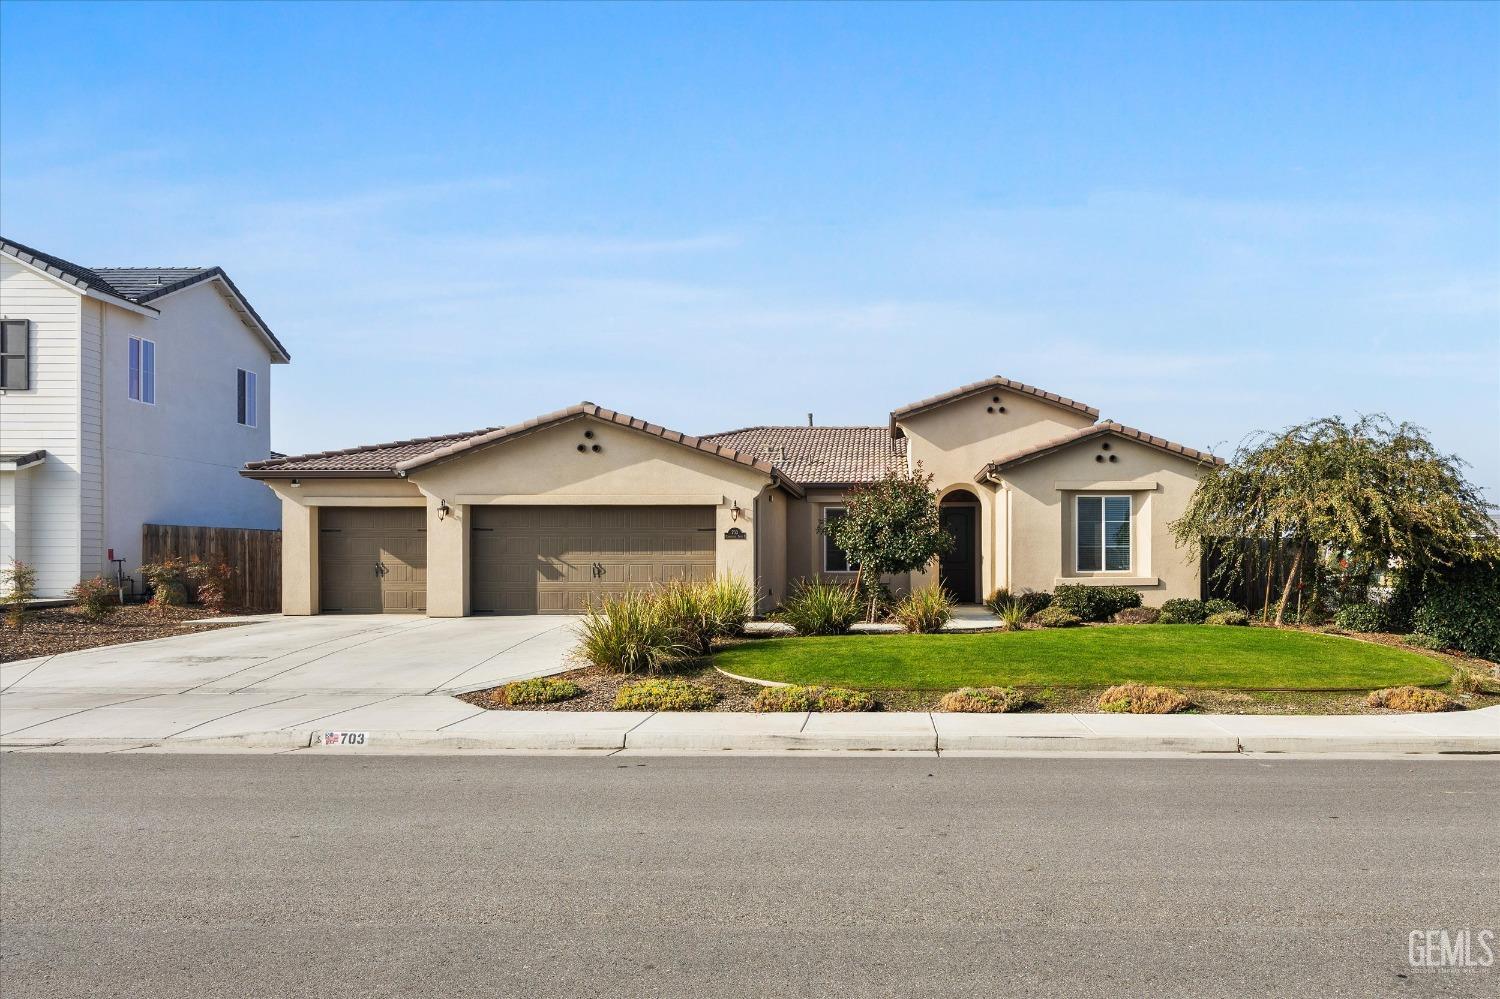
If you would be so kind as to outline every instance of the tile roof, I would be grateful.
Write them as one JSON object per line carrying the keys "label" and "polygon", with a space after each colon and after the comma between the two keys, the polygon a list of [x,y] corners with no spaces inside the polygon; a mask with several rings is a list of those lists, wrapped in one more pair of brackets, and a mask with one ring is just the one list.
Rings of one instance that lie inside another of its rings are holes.
{"label": "tile roof", "polygon": [[976,476],[976,481],[980,481],[1009,467],[1039,458],[1078,442],[1107,434],[1111,434],[1133,440],[1192,461],[1220,465],[1225,461],[1207,452],[1201,451],[1110,421],[1105,421],[1029,447],[998,458],[986,465]]}
{"label": "tile roof", "polygon": [[221,267],[109,267],[87,268],[4,238],[0,238],[0,249],[73,285],[105,294],[158,312],[149,302],[197,283],[218,277],[232,293],[232,306],[241,317],[259,329],[273,349],[284,360],[290,361],[289,353]]}
{"label": "tile roof", "polygon": [[305,474],[311,477],[404,475],[413,470],[473,451],[519,438],[566,421],[587,417],[629,428],[769,474],[795,494],[801,492],[797,484],[765,458],[743,452],[727,444],[680,433],[622,413],[585,402],[517,424],[439,437],[423,438],[312,454],[269,459],[247,464],[241,474],[254,478],[281,478]]}
{"label": "tile roof", "polygon": [[890,467],[905,462],[906,439],[893,439],[887,427],[859,426],[758,426],[706,435],[703,439],[766,459],[793,481],[804,485],[821,484],[840,485],[870,482],[879,478]]}
{"label": "tile roof", "polygon": [[1044,402],[1085,415],[1092,419],[1098,419],[1099,409],[1024,383],[996,375],[982,381],[969,384],[896,409],[890,414],[890,433],[894,436],[901,434],[896,422],[963,398],[987,391],[1001,390],[1026,394]]}

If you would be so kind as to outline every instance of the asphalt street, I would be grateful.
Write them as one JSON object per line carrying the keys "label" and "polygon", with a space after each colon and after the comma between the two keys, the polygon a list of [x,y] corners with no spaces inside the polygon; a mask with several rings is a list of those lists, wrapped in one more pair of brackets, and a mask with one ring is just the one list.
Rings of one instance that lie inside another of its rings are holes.
{"label": "asphalt street", "polygon": [[1189,996],[1500,995],[1500,967],[1434,971],[1409,964],[1411,931],[1500,928],[1500,763],[1493,760],[1035,759],[816,757],[78,755],[23,751],[0,756],[0,992],[9,999],[33,996],[993,996],[1016,995]]}

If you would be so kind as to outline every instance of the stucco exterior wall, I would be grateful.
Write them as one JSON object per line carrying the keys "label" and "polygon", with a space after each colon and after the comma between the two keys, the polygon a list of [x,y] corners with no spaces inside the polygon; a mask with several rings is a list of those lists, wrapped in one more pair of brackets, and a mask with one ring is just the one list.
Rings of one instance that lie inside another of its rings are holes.
{"label": "stucco exterior wall", "polygon": [[[1093,424],[1090,417],[1013,391],[998,389],[951,402],[941,407],[900,421],[900,427],[907,437],[909,466],[920,462],[926,472],[933,474],[933,487],[942,497],[963,488],[978,497],[979,599],[1008,583],[1005,554],[1007,546],[1005,510],[992,487],[974,483],[975,473],[992,460]],[[939,585],[936,565],[913,579],[914,585],[925,588]]]}
{"label": "stucco exterior wall", "polygon": [[764,614],[778,606],[785,596],[788,581],[787,570],[788,543],[787,532],[788,514],[793,498],[786,493],[773,487],[766,487],[758,497],[755,522],[760,526],[757,534],[758,556],[758,578],[756,582],[756,613]]}
{"label": "stucco exterior wall", "polygon": [[[1167,525],[1184,511],[1202,472],[1195,462],[1113,435],[1106,435],[1061,450],[1002,472],[1003,498],[1014,527],[1008,576],[1011,589],[1051,590],[1064,583],[1129,586],[1139,591],[1147,605],[1158,606],[1167,598],[1200,596],[1199,562],[1177,546]],[[1128,495],[1132,498],[1131,569],[1126,572],[1078,572],[1075,566],[1074,545],[1076,531],[1074,498],[1080,495]],[[1116,456],[1117,461],[1095,461],[1100,456]]]}

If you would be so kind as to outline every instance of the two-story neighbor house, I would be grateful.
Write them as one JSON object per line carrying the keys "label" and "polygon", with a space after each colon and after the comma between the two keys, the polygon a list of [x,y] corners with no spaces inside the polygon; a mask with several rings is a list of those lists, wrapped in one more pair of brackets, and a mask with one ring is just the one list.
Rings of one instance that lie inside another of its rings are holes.
{"label": "two-story neighbor house", "polygon": [[8,240],[0,240],[0,504],[0,565],[17,558],[37,568],[39,597],[59,597],[81,578],[114,573],[106,557],[111,549],[129,574],[139,567],[143,523],[252,528],[279,527],[280,502],[236,473],[247,462],[265,459],[270,453],[270,365],[289,362],[289,354],[220,267],[86,268]]}
{"label": "two-story neighbor house", "polygon": [[962,602],[979,601],[994,588],[1048,590],[1066,582],[1132,587],[1150,604],[1200,594],[1199,563],[1177,546],[1167,526],[1184,508],[1212,455],[1106,420],[1091,406],[999,376],[896,409],[883,427],[759,426],[694,438],[587,402],[512,426],[255,462],[243,474],[266,482],[283,502],[283,612],[423,612],[437,617],[482,613],[577,613],[600,595],[676,579],[735,574],[756,583],[759,611],[773,608],[799,577],[852,578],[854,567],[818,528],[820,521],[839,516],[849,490],[880,477],[889,467],[920,464],[935,477],[944,525],[957,542],[952,553],[924,572],[887,580],[893,591],[942,584]]}

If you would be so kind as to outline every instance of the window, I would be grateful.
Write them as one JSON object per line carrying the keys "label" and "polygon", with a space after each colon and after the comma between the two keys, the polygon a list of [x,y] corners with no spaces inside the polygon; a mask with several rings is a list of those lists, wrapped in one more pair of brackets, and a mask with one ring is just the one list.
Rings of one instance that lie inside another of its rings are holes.
{"label": "window", "polygon": [[1079,496],[1076,500],[1076,570],[1081,571],[1129,572],[1131,566],[1131,498],[1127,496]]}
{"label": "window", "polygon": [[[824,572],[854,572],[858,565],[852,564],[847,554],[834,543],[831,537],[823,533],[824,567]],[[824,515],[825,524],[845,516],[845,509],[838,507],[825,508]]]}
{"label": "window", "polygon": [[129,399],[149,404],[155,404],[155,343],[148,339],[133,337],[129,339]]}
{"label": "window", "polygon": [[237,423],[252,428],[257,426],[257,373],[237,368]]}
{"label": "window", "polygon": [[25,390],[29,388],[29,369],[30,321],[22,319],[0,321],[0,389],[11,390]]}

